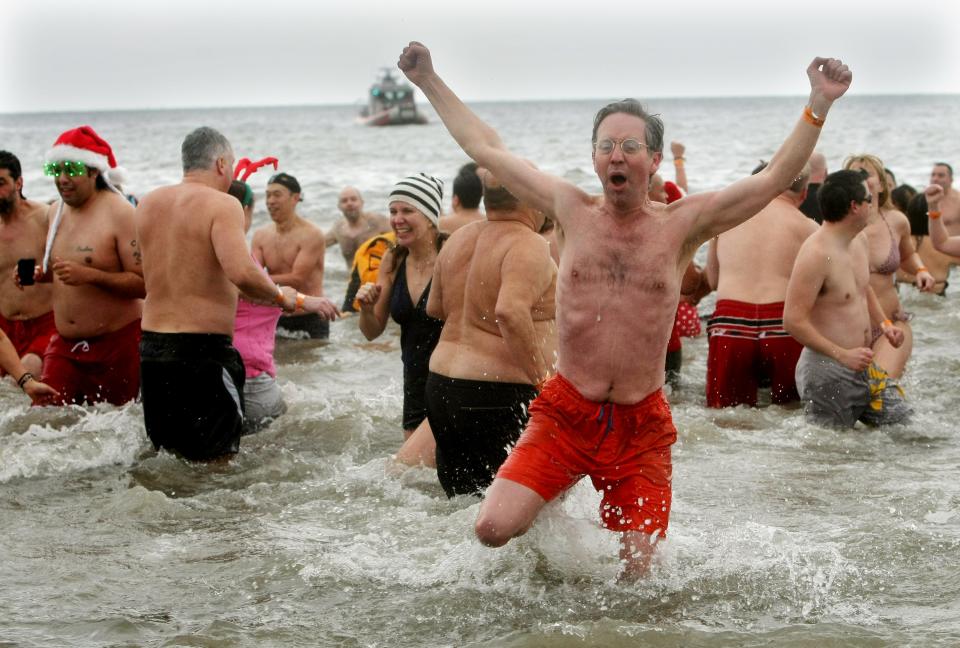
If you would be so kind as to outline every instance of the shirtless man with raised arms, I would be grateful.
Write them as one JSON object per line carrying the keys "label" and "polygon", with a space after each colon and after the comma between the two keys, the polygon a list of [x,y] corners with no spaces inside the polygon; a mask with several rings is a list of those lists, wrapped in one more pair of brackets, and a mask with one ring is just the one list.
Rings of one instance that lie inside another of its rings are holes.
{"label": "shirtless man with raised arms", "polygon": [[245,372],[242,360],[232,343],[239,288],[250,301],[276,304],[286,312],[307,311],[333,320],[338,309],[326,298],[305,296],[289,287],[280,288],[254,263],[244,238],[244,212],[239,201],[227,193],[233,175],[234,155],[228,139],[212,128],[201,127],[188,134],[182,145],[183,180],[180,184],[158,188],[141,199],[137,212],[137,232],[142,245],[147,297],[144,307],[141,355],[143,412],[147,433],[156,448],[165,448],[190,460],[212,460],[237,453],[243,420],[243,391]]}
{"label": "shirtless man with raised arms", "polygon": [[592,161],[605,193],[594,197],[562,179],[540,172],[506,149],[496,132],[469,110],[434,72],[428,49],[415,41],[402,52],[398,66],[425,94],[463,150],[482,167],[489,169],[518,199],[556,219],[566,236],[557,285],[557,321],[559,340],[559,375],[547,383],[530,410],[530,423],[487,492],[474,529],[482,543],[499,547],[528,529],[545,503],[587,474],[603,495],[600,512],[604,527],[621,533],[621,557],[625,562],[625,577],[646,572],[658,537],[666,533],[671,499],[671,447],[677,436],[663,391],[663,361],[678,302],[680,278],[700,244],[756,214],[791,183],[811,154],[830,106],[849,86],[851,73],[839,60],[816,58],[807,69],[812,91],[804,115],[763,172],[737,182],[722,191],[695,194],[668,206],[648,200],[648,181],[662,160],[662,123],[631,100],[611,104],[599,112],[594,123]]}

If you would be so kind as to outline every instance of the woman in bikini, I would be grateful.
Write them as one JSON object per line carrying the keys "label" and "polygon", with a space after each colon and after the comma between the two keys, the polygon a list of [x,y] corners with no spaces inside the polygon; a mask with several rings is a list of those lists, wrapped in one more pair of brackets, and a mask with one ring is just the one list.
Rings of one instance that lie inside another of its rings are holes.
{"label": "woman in bikini", "polygon": [[368,340],[376,339],[384,330],[390,317],[399,324],[401,332],[401,352],[403,364],[403,424],[405,444],[396,458],[402,463],[435,465],[433,437],[426,417],[425,388],[431,354],[439,339],[443,322],[427,316],[426,308],[434,266],[439,251],[447,235],[440,232],[438,226],[442,197],[442,182],[430,176],[419,174],[400,181],[391,192],[389,199],[390,224],[396,236],[396,246],[387,251],[383,257],[376,283],[366,283],[358,290],[356,298],[360,305],[359,328]]}
{"label": "woman in bikini", "polygon": [[878,298],[886,318],[904,332],[904,343],[898,348],[894,348],[884,335],[875,335],[873,345],[874,361],[885,370],[891,378],[900,378],[912,351],[912,330],[909,323],[912,314],[903,311],[894,282],[896,271],[900,268],[916,277],[916,284],[920,290],[927,292],[933,289],[935,281],[915,250],[909,223],[905,215],[894,207],[890,199],[891,189],[886,178],[883,163],[874,155],[862,154],[848,157],[844,164],[845,169],[859,170],[867,173],[867,183],[873,197],[868,223],[864,231],[869,244],[870,284]]}

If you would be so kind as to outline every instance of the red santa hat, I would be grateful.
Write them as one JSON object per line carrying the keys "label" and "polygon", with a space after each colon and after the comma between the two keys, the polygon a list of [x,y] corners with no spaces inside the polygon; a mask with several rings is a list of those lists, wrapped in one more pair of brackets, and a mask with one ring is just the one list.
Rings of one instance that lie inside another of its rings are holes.
{"label": "red santa hat", "polygon": [[112,149],[109,144],[94,131],[92,127],[85,125],[64,132],[57,139],[54,145],[45,155],[45,162],[76,161],[82,162],[89,167],[98,169],[110,189],[120,193],[115,185],[125,183],[128,179],[125,170],[117,165]]}

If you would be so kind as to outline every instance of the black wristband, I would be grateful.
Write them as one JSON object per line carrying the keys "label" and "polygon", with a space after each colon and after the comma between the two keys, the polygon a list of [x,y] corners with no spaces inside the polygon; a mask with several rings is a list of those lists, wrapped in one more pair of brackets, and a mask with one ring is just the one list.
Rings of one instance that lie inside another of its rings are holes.
{"label": "black wristband", "polygon": [[35,379],[32,373],[26,372],[18,379],[17,383],[18,387],[22,390],[27,381]]}

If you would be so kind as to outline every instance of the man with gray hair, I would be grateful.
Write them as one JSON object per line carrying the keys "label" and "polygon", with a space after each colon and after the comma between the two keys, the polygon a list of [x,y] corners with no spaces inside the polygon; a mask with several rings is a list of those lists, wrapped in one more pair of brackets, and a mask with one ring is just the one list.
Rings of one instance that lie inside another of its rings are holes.
{"label": "man with gray hair", "polygon": [[213,128],[201,127],[187,135],[182,147],[184,177],[180,184],[155,189],[141,200],[136,213],[137,231],[141,245],[147,296],[143,311],[143,334],[140,347],[142,398],[147,433],[156,448],[165,448],[190,460],[204,461],[229,456],[238,451],[243,419],[244,365],[231,341],[239,289],[250,302],[274,303],[285,312],[314,312],[329,320],[339,313],[330,300],[302,295],[291,288],[277,286],[255,263],[245,242],[243,213],[240,203],[227,193],[233,176],[234,154],[228,140]]}
{"label": "man with gray hair", "polygon": [[415,41],[400,54],[399,67],[426,95],[453,137],[473,160],[493,173],[517,199],[557,220],[565,235],[557,286],[558,375],[548,381],[530,408],[530,422],[486,494],[474,529],[481,543],[499,547],[527,530],[545,504],[588,474],[602,496],[600,515],[604,527],[621,534],[620,553],[628,577],[646,572],[658,539],[666,535],[671,501],[671,447],[677,436],[662,387],[664,359],[678,302],[681,277],[700,244],[752,217],[792,182],[812,152],[831,104],[849,87],[851,72],[839,60],[816,58],[807,69],[811,87],[809,101],[792,132],[763,172],[743,179],[722,190],[694,194],[669,205],[650,201],[647,184],[662,160],[663,123],[631,99],[611,104],[596,114],[592,138],[592,160],[604,192],[597,197],[566,181],[534,168],[506,148],[497,133],[465,106],[434,71],[429,50]]}

